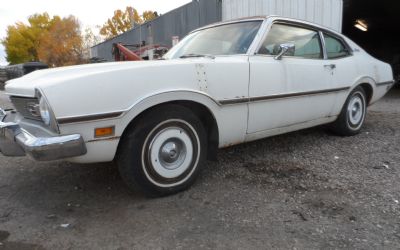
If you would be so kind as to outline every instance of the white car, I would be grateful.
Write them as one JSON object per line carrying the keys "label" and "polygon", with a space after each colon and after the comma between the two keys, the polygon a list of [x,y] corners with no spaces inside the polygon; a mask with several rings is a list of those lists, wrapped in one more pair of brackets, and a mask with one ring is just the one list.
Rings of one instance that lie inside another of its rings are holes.
{"label": "white car", "polygon": [[39,161],[64,159],[71,162],[86,163],[117,161],[123,180],[132,188],[137,188],[152,196],[168,195],[188,188],[194,181],[206,159],[215,158],[217,149],[323,124],[331,124],[332,129],[341,135],[354,135],[360,132],[365,119],[367,107],[384,96],[394,83],[391,66],[373,58],[351,40],[333,30],[303,21],[274,16],[249,18],[215,24],[193,31],[159,61],[112,63],[66,67],[38,71],[7,83],[6,90],[17,111],[0,111],[0,149],[5,156],[21,156],[27,154]]}

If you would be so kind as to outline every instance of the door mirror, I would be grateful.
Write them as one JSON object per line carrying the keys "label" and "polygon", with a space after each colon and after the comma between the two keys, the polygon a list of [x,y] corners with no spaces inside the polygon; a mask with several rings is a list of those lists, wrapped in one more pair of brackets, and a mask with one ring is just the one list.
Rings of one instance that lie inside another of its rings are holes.
{"label": "door mirror", "polygon": [[273,58],[276,60],[281,60],[284,55],[289,54],[289,53],[294,54],[295,50],[295,45],[292,43],[285,43],[278,46],[280,47],[278,55],[277,55]]}

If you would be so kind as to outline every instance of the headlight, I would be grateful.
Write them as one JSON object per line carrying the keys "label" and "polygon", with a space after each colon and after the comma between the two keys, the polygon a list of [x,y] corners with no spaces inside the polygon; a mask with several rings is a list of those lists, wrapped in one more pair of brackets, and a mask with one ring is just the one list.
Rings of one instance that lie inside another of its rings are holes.
{"label": "headlight", "polygon": [[51,119],[50,110],[48,105],[43,97],[41,99],[40,97],[39,108],[41,117],[43,121],[46,125],[50,125],[51,121]]}

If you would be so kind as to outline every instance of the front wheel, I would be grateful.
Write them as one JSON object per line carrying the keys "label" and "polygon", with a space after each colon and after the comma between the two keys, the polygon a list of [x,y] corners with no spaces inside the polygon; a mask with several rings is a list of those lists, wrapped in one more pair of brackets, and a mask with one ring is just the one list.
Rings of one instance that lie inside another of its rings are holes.
{"label": "front wheel", "polygon": [[179,192],[189,187],[194,181],[205,159],[206,146],[207,147],[205,130],[200,120],[188,109],[184,107],[176,105],[167,105],[156,109],[149,112],[136,123],[136,124],[122,139],[119,149],[118,165],[121,176],[128,186],[135,189],[139,189],[149,196],[163,196]]}
{"label": "front wheel", "polygon": [[365,120],[367,109],[367,100],[365,92],[362,87],[356,87],[350,94],[338,118],[332,125],[332,130],[337,134],[344,136],[352,136],[358,134],[360,132]]}

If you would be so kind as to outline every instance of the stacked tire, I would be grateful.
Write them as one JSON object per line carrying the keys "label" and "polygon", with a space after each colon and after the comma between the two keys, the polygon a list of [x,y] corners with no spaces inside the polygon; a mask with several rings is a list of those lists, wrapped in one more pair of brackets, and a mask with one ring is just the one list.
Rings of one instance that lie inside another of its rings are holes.
{"label": "stacked tire", "polygon": [[4,68],[0,68],[0,90],[4,90],[5,83],[7,80],[8,79],[7,76],[6,70]]}

